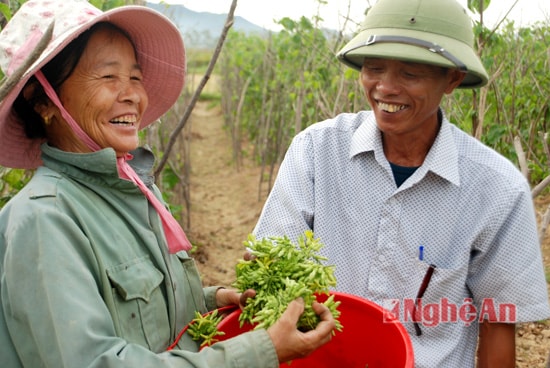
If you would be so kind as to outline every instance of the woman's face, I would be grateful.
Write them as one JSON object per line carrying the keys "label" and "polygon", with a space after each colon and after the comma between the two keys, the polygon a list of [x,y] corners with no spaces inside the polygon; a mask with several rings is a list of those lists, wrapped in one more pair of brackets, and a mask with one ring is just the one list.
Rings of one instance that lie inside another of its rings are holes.
{"label": "woman's face", "polygon": [[[142,74],[135,56],[135,51],[132,44],[123,34],[100,28],[91,37],[74,71],[59,88],[59,97],[66,110],[88,135],[93,140],[102,148],[111,147],[116,151],[118,157],[138,147],[138,132],[143,114],[148,104],[148,97],[144,88]],[[83,146],[72,143],[73,139],[66,140],[60,139],[55,145],[60,149],[73,152],[80,152],[83,150],[74,147]],[[58,110],[54,118],[59,121],[64,121]],[[67,123],[62,124],[68,127]]]}

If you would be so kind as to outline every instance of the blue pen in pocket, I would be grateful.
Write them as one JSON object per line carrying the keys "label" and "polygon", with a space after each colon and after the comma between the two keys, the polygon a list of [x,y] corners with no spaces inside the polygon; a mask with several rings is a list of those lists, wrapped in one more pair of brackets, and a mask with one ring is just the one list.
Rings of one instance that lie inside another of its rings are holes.
{"label": "blue pen in pocket", "polygon": [[422,261],[424,260],[424,247],[425,246],[421,245],[419,247],[419,260]]}

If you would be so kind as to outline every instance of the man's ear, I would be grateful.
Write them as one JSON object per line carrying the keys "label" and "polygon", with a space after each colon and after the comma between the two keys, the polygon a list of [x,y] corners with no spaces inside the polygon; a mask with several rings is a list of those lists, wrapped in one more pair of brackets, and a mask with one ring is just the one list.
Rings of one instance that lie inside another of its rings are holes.
{"label": "man's ear", "polygon": [[466,73],[456,69],[450,69],[448,72],[448,76],[449,80],[447,88],[445,89],[445,93],[448,94],[452,93],[462,82],[466,76]]}

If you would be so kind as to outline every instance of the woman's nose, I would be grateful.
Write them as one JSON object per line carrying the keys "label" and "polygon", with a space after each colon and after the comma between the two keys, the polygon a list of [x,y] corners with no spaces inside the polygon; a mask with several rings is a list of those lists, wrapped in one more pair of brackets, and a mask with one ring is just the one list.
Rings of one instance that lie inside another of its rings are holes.
{"label": "woman's nose", "polygon": [[138,104],[141,100],[143,91],[144,91],[142,86],[136,82],[132,80],[121,82],[121,86],[119,94],[119,100],[126,102]]}

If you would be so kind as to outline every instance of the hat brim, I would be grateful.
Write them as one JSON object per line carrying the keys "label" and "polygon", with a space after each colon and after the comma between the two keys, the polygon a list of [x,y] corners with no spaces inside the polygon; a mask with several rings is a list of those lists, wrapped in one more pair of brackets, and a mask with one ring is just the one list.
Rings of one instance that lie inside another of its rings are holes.
{"label": "hat brim", "polygon": [[0,157],[0,165],[13,168],[33,169],[41,165],[40,152],[41,139],[30,139],[26,137],[21,123],[12,111],[13,103],[29,79],[33,75],[52,59],[68,44],[96,23],[109,22],[124,30],[130,37],[136,49],[137,58],[143,72],[143,83],[149,98],[149,104],[142,119],[140,129],[145,128],[166,113],[178,99],[184,86],[186,65],[184,44],[179,30],[163,15],[152,9],[142,6],[125,6],[101,13],[79,26],[68,30],[69,34],[57,35],[42,54],[0,104],[0,146],[2,150]]}
{"label": "hat brim", "polygon": [[461,60],[467,68],[466,76],[458,88],[475,88],[485,85],[488,80],[488,76],[479,58],[473,51],[470,46],[458,40],[435,34],[418,31],[395,28],[374,28],[360,32],[337,54],[337,58],[345,64],[357,70],[361,70],[365,58],[382,58],[427,64],[449,68],[456,68],[455,64],[448,59],[423,47],[401,43],[378,43],[368,44],[368,40],[375,36],[404,36],[421,40],[436,44],[443,47],[448,52]]}

